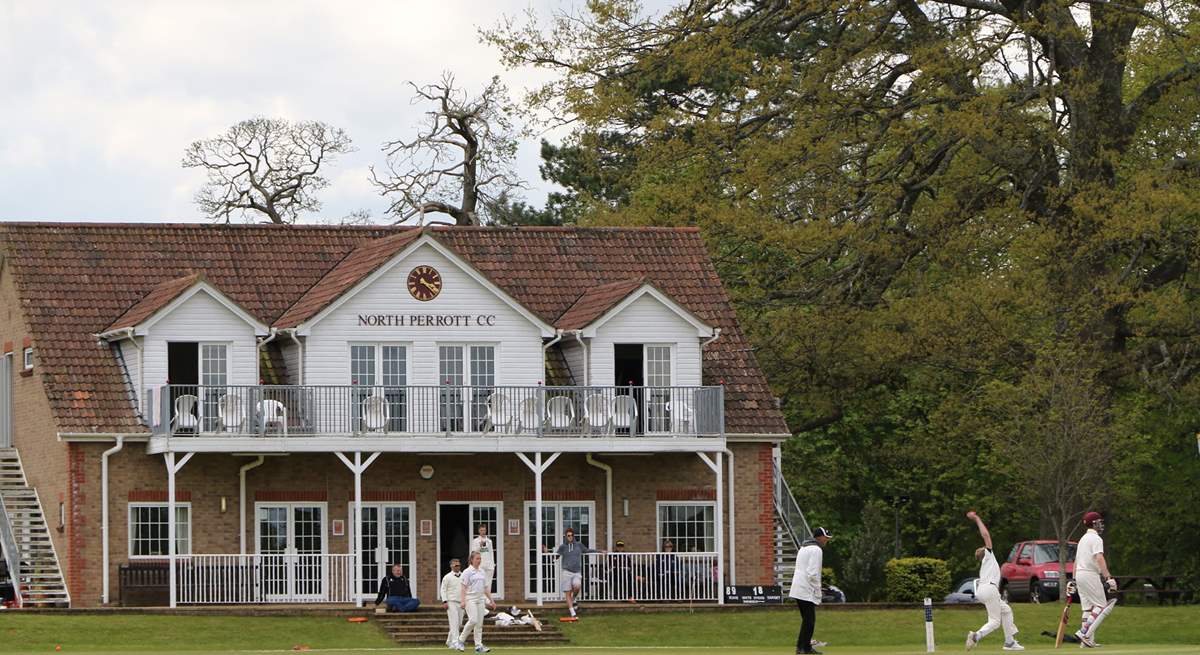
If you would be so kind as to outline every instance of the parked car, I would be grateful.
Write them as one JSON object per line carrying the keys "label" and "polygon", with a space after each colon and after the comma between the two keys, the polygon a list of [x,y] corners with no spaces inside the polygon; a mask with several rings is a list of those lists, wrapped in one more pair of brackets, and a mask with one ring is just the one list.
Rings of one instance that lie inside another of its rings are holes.
{"label": "parked car", "polygon": [[0,607],[6,607],[11,605],[15,600],[15,591],[13,582],[10,578],[7,564],[4,559],[0,556]]}
{"label": "parked car", "polygon": [[[1014,545],[1006,561],[1001,565],[1001,594],[1007,601],[1027,601],[1036,603],[1046,600],[1057,600],[1060,595],[1060,587],[1065,584],[1064,577],[1059,570],[1059,546],[1057,541],[1049,540],[1034,540],[1020,542]],[[1068,548],[1065,579],[1069,580],[1073,575],[1077,542],[1068,542]]]}
{"label": "parked car", "polygon": [[962,580],[954,587],[952,592],[945,597],[943,602],[949,604],[960,604],[973,603],[977,602],[975,595],[976,577],[971,577]]}
{"label": "parked car", "polygon": [[832,585],[822,585],[822,603],[846,603],[846,598],[844,592],[837,587]]}

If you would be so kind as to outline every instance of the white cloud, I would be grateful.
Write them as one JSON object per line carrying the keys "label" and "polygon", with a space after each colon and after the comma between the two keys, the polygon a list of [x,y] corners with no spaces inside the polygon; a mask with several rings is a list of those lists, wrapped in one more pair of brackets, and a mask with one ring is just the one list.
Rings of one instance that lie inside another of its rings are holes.
{"label": "white cloud", "polygon": [[[179,167],[183,150],[191,141],[216,135],[236,121],[258,114],[325,121],[347,130],[359,148],[328,171],[332,184],[323,194],[325,216],[336,217],[364,207],[379,216],[387,204],[366,180],[368,165],[383,163],[378,148],[384,140],[410,135],[425,108],[411,104],[408,80],[424,84],[450,69],[468,89],[480,89],[493,74],[501,74],[515,94],[542,75],[531,71],[503,71],[495,52],[477,41],[476,29],[526,9],[529,0],[408,2],[199,2],[41,3],[32,1],[0,3],[0,123],[6,126],[0,137],[0,220],[203,220],[191,200],[204,175]],[[519,150],[518,169],[531,185],[530,198],[539,203],[546,192],[537,174],[538,144],[531,141]],[[539,10],[549,9],[550,0],[538,0]]]}

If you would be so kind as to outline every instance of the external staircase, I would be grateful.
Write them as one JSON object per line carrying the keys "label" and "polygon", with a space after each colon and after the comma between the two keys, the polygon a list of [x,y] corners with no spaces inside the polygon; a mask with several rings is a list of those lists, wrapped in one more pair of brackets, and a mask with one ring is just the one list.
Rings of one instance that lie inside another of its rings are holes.
{"label": "external staircase", "polygon": [[795,566],[796,555],[801,544],[812,537],[812,532],[779,467],[776,463],[774,469],[774,498],[776,511],[774,525],[774,551],[775,555],[774,570],[776,579],[783,590],[785,597],[789,592]]}
{"label": "external staircase", "polygon": [[27,484],[19,456],[15,448],[0,448],[0,543],[20,604],[27,607],[69,607],[70,599],[37,492]]}
{"label": "external staircase", "polygon": [[[422,608],[415,612],[380,614],[373,617],[394,641],[401,646],[443,645],[447,637],[448,627],[446,611],[438,607]],[[537,631],[533,626],[521,624],[504,627],[496,626],[490,614],[484,627],[483,638],[485,645],[552,645],[563,646],[569,642],[558,626],[558,615],[547,612],[534,612],[542,622],[542,631]],[[468,635],[467,650],[473,649],[473,643]]]}

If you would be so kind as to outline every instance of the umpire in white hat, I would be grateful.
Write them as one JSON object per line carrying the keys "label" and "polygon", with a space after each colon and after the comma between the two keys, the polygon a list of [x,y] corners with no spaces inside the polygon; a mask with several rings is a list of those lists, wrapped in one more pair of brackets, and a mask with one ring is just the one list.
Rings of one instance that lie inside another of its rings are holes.
{"label": "umpire in white hat", "polygon": [[823,559],[823,547],[832,537],[831,533],[823,527],[818,527],[813,532],[813,538],[805,540],[798,552],[789,597],[795,599],[802,618],[802,622],[797,641],[796,654],[820,653],[812,648],[812,642],[815,626],[815,607],[821,603],[822,594],[821,585],[821,575]]}

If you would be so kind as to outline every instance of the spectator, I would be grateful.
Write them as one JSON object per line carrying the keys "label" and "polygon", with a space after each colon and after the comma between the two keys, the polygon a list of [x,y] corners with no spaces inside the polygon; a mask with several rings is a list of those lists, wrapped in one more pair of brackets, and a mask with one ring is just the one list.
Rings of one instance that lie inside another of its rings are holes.
{"label": "spectator", "polygon": [[635,574],[634,559],[633,554],[626,552],[625,541],[618,540],[614,546],[614,552],[609,555],[609,583],[613,599],[626,599],[631,603],[636,602],[635,595],[635,585],[643,579]]}
{"label": "spectator", "polygon": [[666,539],[662,545],[662,551],[655,558],[656,589],[654,595],[654,600],[679,600],[678,596],[680,585],[680,577],[679,564],[673,541]]}
{"label": "spectator", "polygon": [[404,575],[404,570],[401,564],[397,563],[392,565],[390,572],[381,579],[377,596],[375,602],[377,606],[386,599],[387,610],[391,612],[415,612],[420,604],[418,599],[412,597],[410,582]]}
{"label": "spectator", "polygon": [[573,528],[566,528],[564,542],[558,546],[555,552],[560,558],[561,571],[560,578],[560,591],[565,594],[571,618],[577,617],[577,597],[581,589],[582,577],[583,555],[588,553],[605,552],[589,548],[575,541],[575,534]]}

